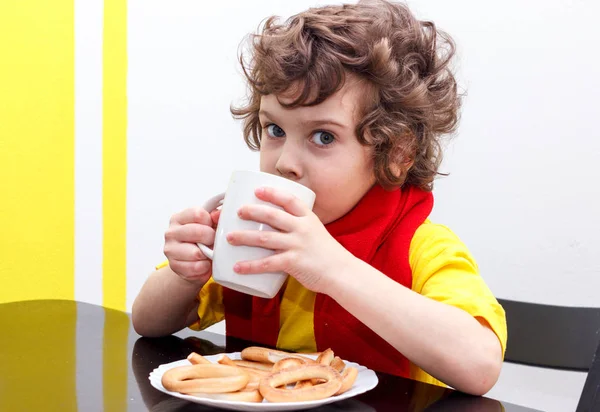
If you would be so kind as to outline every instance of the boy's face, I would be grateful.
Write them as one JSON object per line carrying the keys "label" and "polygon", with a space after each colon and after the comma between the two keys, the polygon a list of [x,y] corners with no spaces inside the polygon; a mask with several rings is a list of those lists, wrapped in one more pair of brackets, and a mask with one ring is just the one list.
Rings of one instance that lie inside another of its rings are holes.
{"label": "boy's face", "polygon": [[[316,106],[287,108],[282,106],[275,95],[262,96],[259,116],[262,130],[260,157],[260,167],[261,171],[279,175],[304,185],[313,190],[317,194],[313,211],[325,225],[341,217],[351,210],[375,182],[371,149],[360,144],[355,136],[355,128],[358,121],[359,103],[365,89],[350,77],[341,90]],[[283,102],[293,101],[293,95],[282,95],[278,98]]]}

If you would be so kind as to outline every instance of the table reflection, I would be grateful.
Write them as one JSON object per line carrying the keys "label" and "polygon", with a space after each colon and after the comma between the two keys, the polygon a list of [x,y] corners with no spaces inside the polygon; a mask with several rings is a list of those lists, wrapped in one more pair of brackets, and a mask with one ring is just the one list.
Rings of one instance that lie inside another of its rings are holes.
{"label": "table reflection", "polygon": [[[159,365],[186,358],[191,351],[206,355],[239,351],[253,343],[206,332],[182,331],[172,336],[152,339],[139,337],[132,328],[130,314],[84,303],[58,300],[41,300],[0,304],[0,411],[108,411],[113,412],[162,411],[204,411],[210,409],[165,394],[153,388],[148,378],[151,371]],[[524,412],[532,410],[507,403],[484,398],[468,396],[448,389],[388,375],[378,373],[379,383],[373,390],[350,399],[313,409],[318,412],[329,411],[489,411]]]}

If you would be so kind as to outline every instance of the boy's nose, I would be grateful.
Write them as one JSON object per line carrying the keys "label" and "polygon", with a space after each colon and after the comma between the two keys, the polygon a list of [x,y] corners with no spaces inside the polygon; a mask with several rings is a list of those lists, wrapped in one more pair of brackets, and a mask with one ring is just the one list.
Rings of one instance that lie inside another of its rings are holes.
{"label": "boy's nose", "polygon": [[283,146],[276,164],[276,169],[281,176],[293,180],[299,180],[302,176],[302,169],[300,160],[298,154],[298,148],[294,147],[293,143],[288,140]]}

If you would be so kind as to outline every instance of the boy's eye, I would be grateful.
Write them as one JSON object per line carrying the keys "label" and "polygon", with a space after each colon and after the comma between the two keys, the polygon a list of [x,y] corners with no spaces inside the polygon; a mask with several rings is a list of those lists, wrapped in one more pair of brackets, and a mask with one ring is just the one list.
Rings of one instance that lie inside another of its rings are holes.
{"label": "boy's eye", "polygon": [[285,133],[282,128],[281,128],[275,124],[271,124],[267,126],[267,132],[270,137],[280,138],[281,137],[285,137]]}
{"label": "boy's eye", "polygon": [[335,138],[334,137],[331,133],[322,131],[318,131],[313,134],[312,139],[312,140],[315,144],[323,146],[328,145],[334,142]]}

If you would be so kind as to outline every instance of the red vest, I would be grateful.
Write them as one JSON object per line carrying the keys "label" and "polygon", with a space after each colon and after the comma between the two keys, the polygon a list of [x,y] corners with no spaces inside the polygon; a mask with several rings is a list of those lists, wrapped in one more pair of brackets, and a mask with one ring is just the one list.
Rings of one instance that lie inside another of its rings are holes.
{"label": "red vest", "polygon": [[[412,285],[412,274],[409,262],[409,252],[410,244],[416,230],[430,214],[433,206],[433,195],[412,186],[388,192],[376,184],[347,215],[325,226],[330,234],[343,246],[353,254],[397,282],[410,289]],[[317,293],[314,310],[314,333],[318,352],[331,347],[337,356],[366,366],[374,370],[405,377],[409,377],[409,362],[402,354],[339,305],[327,295]],[[259,298],[223,288],[227,335],[275,348],[279,333],[280,321],[280,304],[284,289],[273,299]]]}

